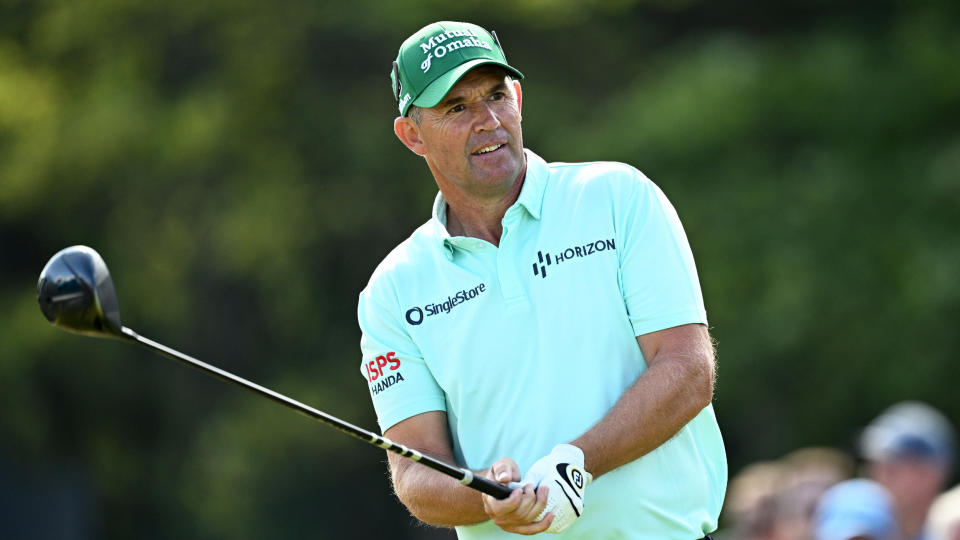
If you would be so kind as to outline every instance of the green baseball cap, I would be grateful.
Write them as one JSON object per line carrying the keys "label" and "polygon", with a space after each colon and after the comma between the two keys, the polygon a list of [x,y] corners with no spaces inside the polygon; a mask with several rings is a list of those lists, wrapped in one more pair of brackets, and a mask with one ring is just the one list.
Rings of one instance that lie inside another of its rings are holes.
{"label": "green baseball cap", "polygon": [[401,46],[391,73],[391,80],[394,96],[398,103],[400,115],[405,116],[411,105],[428,108],[437,105],[457,82],[470,70],[480,65],[491,64],[500,66],[516,79],[522,79],[523,75],[507,63],[504,53],[495,34],[473,24],[462,22],[441,21],[426,26],[405,40]]}

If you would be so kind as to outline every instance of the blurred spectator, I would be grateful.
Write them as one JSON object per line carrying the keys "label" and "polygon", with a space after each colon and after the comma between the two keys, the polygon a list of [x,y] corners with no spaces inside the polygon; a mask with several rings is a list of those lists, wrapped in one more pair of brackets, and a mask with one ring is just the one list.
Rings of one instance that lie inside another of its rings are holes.
{"label": "blurred spectator", "polygon": [[960,485],[937,497],[931,507],[927,524],[927,530],[930,540],[960,540]]}
{"label": "blurred spectator", "polygon": [[720,540],[809,540],[813,538],[812,520],[817,501],[822,493],[831,486],[849,477],[853,467],[851,458],[844,453],[831,448],[804,448],[791,453],[776,462],[762,462],[747,466],[731,480],[725,508],[729,529],[715,536]]}
{"label": "blurred spectator", "polygon": [[761,462],[746,466],[730,481],[724,511],[732,529],[714,536],[718,538],[741,540],[775,540],[774,529],[776,501],[779,490],[782,466],[775,462]]}
{"label": "blurred spectator", "polygon": [[825,491],[834,485],[849,478],[853,471],[853,460],[846,454],[836,449],[816,447],[795,450],[781,459],[782,469],[779,494],[776,499],[775,540],[809,540],[814,538],[813,523],[814,514],[818,501]]}
{"label": "blurred spectator", "polygon": [[925,404],[917,402],[902,402],[889,408],[868,425],[861,438],[861,452],[866,461],[866,475],[884,486],[892,497],[897,519],[901,528],[901,536],[906,540],[928,540],[923,528],[933,500],[942,492],[951,473],[955,452],[954,432],[949,422],[940,412]]}
{"label": "blurred spectator", "polygon": [[806,448],[794,452],[777,461],[757,463],[746,467],[731,480],[725,511],[727,529],[715,536],[722,540],[960,540],[960,486],[940,497],[932,508],[933,501],[943,490],[952,472],[956,453],[955,433],[948,420],[931,406],[917,402],[903,402],[890,407],[865,428],[860,440],[860,450],[865,462],[865,479],[849,480],[853,467],[850,458],[838,450],[823,448]]}
{"label": "blurred spectator", "polygon": [[866,479],[855,479],[842,482],[834,486],[824,493],[818,504],[814,518],[815,526],[816,540],[898,540],[898,526],[895,520],[892,497],[880,484]]}

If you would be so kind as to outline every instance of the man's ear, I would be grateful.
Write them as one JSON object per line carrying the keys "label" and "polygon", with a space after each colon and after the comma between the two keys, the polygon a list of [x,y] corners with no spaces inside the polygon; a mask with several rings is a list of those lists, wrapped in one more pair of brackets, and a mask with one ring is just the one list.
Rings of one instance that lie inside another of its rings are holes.
{"label": "man's ear", "polygon": [[513,84],[517,102],[518,110],[522,115],[522,92],[520,82],[514,79]]}
{"label": "man's ear", "polygon": [[409,149],[417,155],[423,156],[426,152],[425,145],[420,136],[420,128],[411,118],[400,116],[395,119],[394,124],[394,131],[399,140]]}

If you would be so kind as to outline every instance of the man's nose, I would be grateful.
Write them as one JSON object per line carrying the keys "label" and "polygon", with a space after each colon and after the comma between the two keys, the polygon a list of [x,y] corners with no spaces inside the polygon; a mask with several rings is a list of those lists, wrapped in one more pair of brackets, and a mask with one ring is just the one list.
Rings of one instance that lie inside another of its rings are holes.
{"label": "man's nose", "polygon": [[475,130],[476,132],[491,131],[500,126],[500,121],[496,113],[488,102],[481,102],[476,108],[476,117],[474,121]]}

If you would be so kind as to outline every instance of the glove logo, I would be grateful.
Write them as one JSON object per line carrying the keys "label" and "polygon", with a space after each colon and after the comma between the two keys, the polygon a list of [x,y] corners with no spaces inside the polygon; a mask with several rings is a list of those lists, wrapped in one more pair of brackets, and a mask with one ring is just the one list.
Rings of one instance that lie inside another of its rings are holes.
{"label": "glove logo", "polygon": [[[560,476],[573,491],[573,494],[579,498],[582,497],[583,486],[584,482],[583,476],[581,472],[570,464],[564,463],[557,463],[556,469]],[[565,495],[569,498],[570,496],[565,488],[563,490]],[[562,487],[564,486],[557,481]],[[573,502],[571,498],[571,505]]]}
{"label": "glove logo", "polygon": [[577,489],[582,490],[584,482],[583,476],[580,470],[572,467],[571,471],[571,475],[574,484]]}

